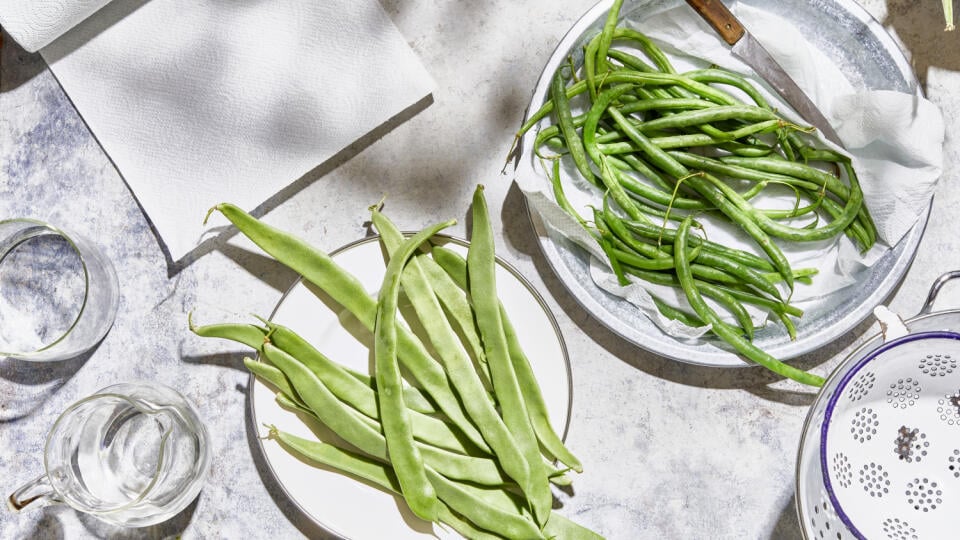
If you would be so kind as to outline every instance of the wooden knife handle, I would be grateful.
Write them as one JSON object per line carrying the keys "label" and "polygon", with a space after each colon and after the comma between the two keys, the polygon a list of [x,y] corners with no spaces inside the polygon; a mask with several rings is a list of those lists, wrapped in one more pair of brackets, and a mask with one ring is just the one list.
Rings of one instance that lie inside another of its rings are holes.
{"label": "wooden knife handle", "polygon": [[745,32],[744,28],[739,21],[725,6],[720,0],[686,0],[689,5],[706,21],[714,28],[717,32],[729,45],[733,45],[743,36]]}

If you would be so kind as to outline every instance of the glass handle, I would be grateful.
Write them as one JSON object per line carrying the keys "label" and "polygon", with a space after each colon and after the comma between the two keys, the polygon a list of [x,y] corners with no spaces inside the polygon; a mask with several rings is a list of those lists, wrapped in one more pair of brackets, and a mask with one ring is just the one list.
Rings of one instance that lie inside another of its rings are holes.
{"label": "glass handle", "polygon": [[36,501],[47,498],[55,501],[54,492],[45,473],[25,484],[9,495],[7,503],[10,509],[14,511],[20,511],[28,505]]}

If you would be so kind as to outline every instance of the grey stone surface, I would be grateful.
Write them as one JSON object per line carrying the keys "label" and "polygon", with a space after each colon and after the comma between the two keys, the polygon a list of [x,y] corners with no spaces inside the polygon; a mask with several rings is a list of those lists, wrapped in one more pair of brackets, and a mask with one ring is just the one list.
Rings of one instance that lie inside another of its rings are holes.
{"label": "grey stone surface", "polygon": [[[558,320],[572,359],[573,404],[568,443],[586,466],[570,494],[559,494],[560,512],[612,538],[800,538],[794,507],[794,461],[802,423],[813,395],[807,390],[779,383],[760,370],[721,370],[684,365],[658,357],[619,339],[590,317],[566,293],[539,252],[521,196],[500,170],[539,71],[562,34],[593,1],[457,2],[430,0],[383,0],[384,5],[437,82],[432,105],[324,175],[300,181],[266,216],[266,221],[301,235],[326,250],[366,235],[367,206],[388,193],[387,210],[404,229],[416,229],[443,216],[461,218],[453,234],[465,236],[465,215],[475,183],[486,184],[500,255],[519,268],[544,296]],[[256,452],[246,411],[247,376],[242,366],[243,349],[196,338],[187,331],[187,312],[218,320],[251,313],[268,314],[295,277],[241,238],[223,238],[190,264],[172,270],[137,203],[38,55],[25,54],[7,36],[0,51],[0,217],[35,217],[68,227],[98,241],[117,266],[122,296],[115,326],[98,348],[80,358],[53,365],[30,365],[0,359],[0,489],[6,494],[41,472],[44,435],[57,414],[71,402],[111,383],[136,379],[159,380],[184,392],[207,421],[215,449],[209,480],[197,501],[173,521],[146,530],[118,531],[62,506],[12,513],[0,510],[0,538],[325,538],[325,533],[300,514],[269,477]],[[913,266],[888,304],[908,316],[918,311],[930,283],[941,273],[960,267],[960,238],[956,217],[960,196],[956,166],[960,153],[956,135],[960,89],[960,32],[944,34],[939,2],[864,0],[862,4],[904,43],[930,98],[943,109],[947,127],[946,163],[927,230]],[[797,362],[823,375],[875,328],[865,322],[844,338]],[[960,289],[944,290],[943,307],[960,305]]]}

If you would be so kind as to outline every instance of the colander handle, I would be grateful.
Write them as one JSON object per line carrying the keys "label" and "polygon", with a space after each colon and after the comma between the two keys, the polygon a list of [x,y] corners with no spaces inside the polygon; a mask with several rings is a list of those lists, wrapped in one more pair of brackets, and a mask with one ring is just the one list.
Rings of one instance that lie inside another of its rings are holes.
{"label": "colander handle", "polygon": [[954,270],[946,273],[937,278],[931,286],[926,301],[918,314],[928,314],[932,312],[933,305],[942,287],[950,280],[960,278],[960,270]]}

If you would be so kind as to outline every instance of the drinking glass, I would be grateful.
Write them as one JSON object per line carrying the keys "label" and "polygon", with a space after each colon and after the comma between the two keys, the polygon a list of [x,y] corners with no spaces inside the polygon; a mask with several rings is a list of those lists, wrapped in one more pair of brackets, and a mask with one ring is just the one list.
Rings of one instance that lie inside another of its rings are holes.
{"label": "drinking glass", "polygon": [[114,267],[95,244],[80,236],[39,221],[27,219],[0,220],[0,356],[31,361],[53,361],[70,359],[86,352],[102,340],[114,322],[119,300],[119,285]]}
{"label": "drinking glass", "polygon": [[45,473],[10,494],[8,505],[17,511],[34,502],[63,503],[119,527],[140,527],[165,522],[187,507],[198,494],[209,466],[208,434],[193,406],[180,394],[171,388],[154,382],[138,382],[113,385],[73,404],[58,417],[48,435],[44,453]]}

